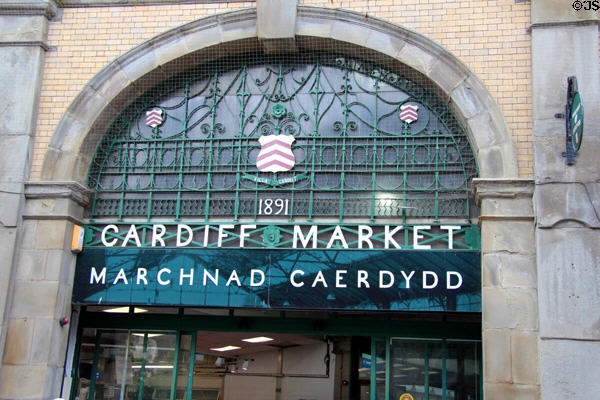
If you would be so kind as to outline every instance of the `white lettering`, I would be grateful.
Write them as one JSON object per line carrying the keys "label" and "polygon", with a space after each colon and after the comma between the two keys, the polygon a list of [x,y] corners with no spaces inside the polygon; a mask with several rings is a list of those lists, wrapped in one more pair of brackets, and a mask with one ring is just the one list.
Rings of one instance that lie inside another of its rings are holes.
{"label": "white lettering", "polygon": [[208,247],[208,243],[209,233],[210,225],[205,225],[204,234],[203,248],[204,247]]}
{"label": "white lettering", "polygon": [[90,284],[98,283],[105,284],[106,272],[106,268],[103,268],[100,273],[100,275],[98,275],[95,267],[92,267],[90,277]]}
{"label": "white lettering", "polygon": [[453,249],[453,234],[455,230],[460,230],[461,226],[450,225],[446,226],[442,225],[444,226],[440,226],[440,229],[449,231],[448,232],[448,249]]}
{"label": "white lettering", "polygon": [[148,285],[148,282],[146,277],[147,275],[147,269],[143,268],[138,268],[137,273],[136,284],[139,285],[141,280],[145,281],[144,282],[144,285]]}
{"label": "white lettering", "polygon": [[117,284],[119,280],[123,280],[125,285],[129,284],[128,283],[128,282],[125,272],[123,268],[121,268],[118,273],[113,282],[113,285]]}
{"label": "white lettering", "polygon": [[256,229],[256,225],[241,225],[240,228],[240,232],[239,239],[240,237],[239,247],[244,248],[244,242],[245,238],[249,237],[250,235],[244,231],[247,229]]}
{"label": "white lettering", "polygon": [[219,225],[218,238],[218,242],[217,246],[220,247],[222,247],[222,243],[223,239],[228,237],[229,235],[229,233],[224,231],[226,229],[234,229],[234,225]]}
{"label": "white lettering", "polygon": [[[379,287],[382,288],[389,288],[393,286],[394,284],[394,276],[391,272],[386,270],[383,270],[379,272]],[[384,276],[388,277],[389,281],[388,283],[384,283]]]}
{"label": "white lettering", "polygon": [[237,273],[236,270],[233,270],[229,278],[226,283],[226,286],[230,286],[233,280],[234,281],[236,282],[238,287],[241,286],[241,283]]}
{"label": "white lettering", "polygon": [[403,271],[401,271],[401,273],[403,276],[406,282],[406,287],[407,289],[410,288],[410,279],[414,276],[415,272],[414,269],[407,277],[406,273]]}
{"label": "white lettering", "polygon": [[295,280],[295,276],[298,275],[304,275],[304,271],[300,270],[294,270],[291,275],[290,277],[290,281],[294,287],[300,287],[304,286],[304,282],[296,282]]}
{"label": "white lettering", "polygon": [[357,283],[357,287],[360,288],[362,287],[362,284],[364,284],[366,288],[370,288],[370,286],[367,280],[368,276],[368,272],[365,270],[358,270],[358,276]]}
{"label": "white lettering", "polygon": [[416,249],[431,249],[431,245],[423,245],[419,244],[419,239],[423,239],[424,237],[423,235],[419,234],[419,230],[431,229],[431,226],[419,225],[415,225],[413,228],[413,248]]}
{"label": "white lettering", "polygon": [[157,242],[160,243],[161,248],[166,246],[165,242],[163,238],[166,232],[166,228],[165,225],[159,224],[155,224],[157,225],[153,225],[152,234],[152,247],[156,247]]}
{"label": "white lettering", "polygon": [[343,279],[343,275],[347,273],[347,270],[336,270],[336,287],[341,288],[346,288],[347,286],[347,284],[342,283]]}
{"label": "white lettering", "polygon": [[[187,225],[183,224],[178,224],[177,227],[177,233],[176,246],[179,247],[183,247],[188,245],[192,242],[193,238],[193,232],[191,228]],[[183,230],[187,231],[188,237],[185,242],[182,242],[181,239],[182,234],[182,230]]]}
{"label": "white lettering", "polygon": [[124,247],[128,244],[129,240],[133,238],[135,242],[137,247],[141,247],[141,243],[135,225],[131,225],[127,234],[121,246]]}
{"label": "white lettering", "polygon": [[102,230],[101,239],[102,244],[107,247],[111,247],[115,245],[118,239],[116,238],[109,242],[106,241],[106,235],[108,231],[108,230],[112,230],[116,234],[118,234],[118,229],[116,225],[112,224],[111,224],[109,225],[108,225]]}
{"label": "white lettering", "polygon": [[165,286],[165,285],[169,285],[171,282],[171,280],[170,279],[165,281],[162,279],[162,275],[163,273],[167,273],[170,274],[171,272],[169,269],[165,268],[164,268],[158,271],[157,278],[159,284]]}
{"label": "white lettering", "polygon": [[334,243],[338,240],[340,240],[342,244],[343,248],[348,248],[348,245],[345,239],[341,226],[337,225],[334,229],[334,232],[331,237],[327,245],[327,248],[330,249]]}
{"label": "white lettering", "polygon": [[191,268],[189,274],[185,274],[184,270],[182,268],[180,271],[180,275],[179,284],[180,286],[183,285],[183,281],[185,278],[189,279],[189,284],[190,286],[193,285],[194,275],[194,270],[195,269]]}
{"label": "white lettering", "polygon": [[318,282],[322,283],[323,287],[328,287],[323,274],[322,271],[319,271],[313,282],[312,287],[314,287],[316,286]]}
{"label": "white lettering", "polygon": [[214,285],[218,286],[219,269],[216,269],[215,272],[214,276],[210,274],[210,272],[209,271],[205,269],[204,271],[203,278],[203,286],[206,286],[207,282],[207,278],[211,280],[214,284]]}
{"label": "white lettering", "polygon": [[[461,287],[463,281],[462,276],[461,274],[455,271],[447,271],[447,289],[457,289]],[[458,279],[457,284],[453,285],[451,283],[451,277],[455,275]]]}
{"label": "white lettering", "polygon": [[[370,238],[373,234],[373,230],[370,226],[364,225],[359,225],[358,230],[358,244],[360,249],[364,248],[363,247],[363,243],[366,242],[368,246],[368,248],[373,249],[373,244]],[[367,232],[366,236],[365,232]]]}
{"label": "white lettering", "polygon": [[294,224],[293,244],[293,248],[297,248],[297,241],[299,237],[304,249],[307,247],[310,240],[312,237],[312,249],[317,247],[317,225],[312,225],[309,231],[307,237],[304,237],[302,231],[302,227]]}
{"label": "white lettering", "polygon": [[[264,283],[265,279],[265,275],[263,271],[255,269],[252,269],[251,272],[251,286],[260,286]],[[255,281],[255,278],[256,274],[260,275],[260,281],[258,282]]]}
{"label": "white lettering", "polygon": [[[436,273],[432,271],[423,271],[423,289],[432,289],[436,287],[438,283],[438,277]],[[433,279],[433,283],[429,284],[427,282],[427,277],[432,275]]]}
{"label": "white lettering", "polygon": [[401,246],[397,243],[393,237],[397,232],[403,229],[403,226],[398,226],[393,230],[390,233],[390,228],[387,224],[385,227],[385,249],[390,249],[389,245],[391,242],[396,249],[401,249]]}

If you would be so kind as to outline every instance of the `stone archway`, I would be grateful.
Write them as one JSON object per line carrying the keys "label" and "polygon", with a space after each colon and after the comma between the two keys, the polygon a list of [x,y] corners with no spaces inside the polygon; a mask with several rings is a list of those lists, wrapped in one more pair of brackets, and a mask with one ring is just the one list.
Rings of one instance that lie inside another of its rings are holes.
{"label": "stone archway", "polygon": [[320,8],[298,7],[296,19],[286,26],[295,26],[295,32],[279,34],[278,39],[260,38],[259,34],[266,29],[259,27],[256,9],[251,9],[205,18],[167,32],[131,50],[108,65],[87,84],[64,114],[51,140],[44,164],[42,180],[72,180],[83,183],[95,149],[108,125],[130,99],[136,98],[142,90],[195,64],[242,51],[263,50],[272,51],[274,41],[310,48],[334,48],[351,54],[360,51],[361,55],[382,54],[398,67],[415,71],[426,81],[434,83],[439,95],[446,99],[469,135],[477,157],[482,178],[513,178],[518,176],[516,156],[510,135],[499,108],[477,77],[458,59],[442,47],[421,35],[398,26],[352,12]]}
{"label": "stone archway", "polygon": [[[66,245],[70,237],[70,224],[80,221],[86,198],[85,181],[93,155],[106,129],[116,115],[147,88],[196,64],[243,51],[290,51],[296,46],[311,48],[332,48],[352,55],[359,51],[362,57],[378,55],[397,68],[409,70],[432,85],[441,97],[445,98],[468,134],[477,157],[481,179],[476,182],[476,194],[482,207],[480,219],[482,233],[484,376],[486,397],[499,398],[509,393],[515,396],[522,394],[535,398],[539,390],[537,360],[537,298],[535,278],[535,248],[531,239],[533,235],[532,186],[530,182],[518,179],[517,161],[512,140],[499,108],[478,78],[458,59],[442,47],[421,35],[390,23],[342,10],[302,7],[290,15],[288,2],[269,13],[280,13],[279,18],[291,19],[280,32],[272,32],[264,26],[261,7],[258,2],[258,10],[250,9],[205,18],[166,32],[124,54],[99,72],[83,89],[64,114],[51,140],[44,162],[42,181],[27,183],[29,233],[41,237],[45,230],[53,232],[36,248],[21,251],[57,250],[61,265],[70,265],[71,275],[76,261]],[[54,314],[59,315],[69,308],[72,279],[56,286]],[[54,335],[51,345],[64,353],[66,334]],[[48,374],[58,375],[62,365],[45,365]],[[517,270],[528,272],[514,275],[517,279],[508,279],[501,273],[510,274]],[[14,304],[28,293],[14,294]],[[47,208],[49,198],[54,208]]]}

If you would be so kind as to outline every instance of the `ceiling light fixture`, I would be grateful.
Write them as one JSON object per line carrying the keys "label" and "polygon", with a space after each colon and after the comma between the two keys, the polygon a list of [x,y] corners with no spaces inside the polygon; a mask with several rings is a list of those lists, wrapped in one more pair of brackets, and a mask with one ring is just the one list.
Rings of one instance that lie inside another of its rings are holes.
{"label": "ceiling light fixture", "polygon": [[229,345],[230,346],[226,346],[217,348],[211,348],[211,350],[221,352],[231,351],[234,350],[241,349],[241,347]]}
{"label": "ceiling light fixture", "polygon": [[[162,336],[165,334],[159,333],[148,333],[148,338],[156,337],[158,336]],[[145,334],[143,333],[132,333],[132,335],[137,336],[144,337]]]}
{"label": "ceiling light fixture", "polygon": [[[129,313],[129,307],[114,307],[116,308],[111,308],[102,310],[102,312],[115,313]],[[148,312],[148,310],[146,309],[135,307],[134,309],[134,313],[141,313]]]}
{"label": "ceiling light fixture", "polygon": [[243,339],[241,340],[247,342],[252,343],[257,343],[266,342],[274,340],[275,339],[267,337],[261,336],[259,337],[250,338],[246,339]]}

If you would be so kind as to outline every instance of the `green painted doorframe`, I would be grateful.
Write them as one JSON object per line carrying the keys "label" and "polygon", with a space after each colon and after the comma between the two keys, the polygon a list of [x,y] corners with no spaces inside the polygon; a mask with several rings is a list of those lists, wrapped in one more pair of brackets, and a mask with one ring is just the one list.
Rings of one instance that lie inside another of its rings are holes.
{"label": "green painted doorframe", "polygon": [[[478,322],[448,321],[446,317],[438,321],[410,319],[392,315],[388,318],[376,318],[372,315],[350,316],[340,316],[334,315],[330,318],[286,318],[283,313],[281,317],[198,316],[178,314],[134,314],[132,308],[130,313],[117,315],[100,312],[87,312],[83,309],[81,314],[79,332],[85,328],[97,328],[90,388],[90,396],[93,396],[98,359],[98,350],[102,333],[119,330],[169,331],[177,334],[174,376],[171,387],[171,399],[175,399],[176,379],[175,373],[178,369],[179,354],[182,334],[192,334],[192,349],[195,349],[197,330],[211,331],[266,332],[355,336],[371,336],[371,400],[375,400],[377,391],[376,377],[377,361],[377,342],[385,343],[385,400],[390,400],[391,346],[391,337],[401,337],[408,340],[434,338],[442,341],[445,350],[447,339],[456,339],[472,341],[480,341],[481,326]],[[188,382],[185,399],[191,399],[193,377],[194,355],[192,350],[188,371]],[[79,348],[81,344],[81,333],[79,333],[72,368],[72,376],[76,377],[79,361]],[[143,386],[143,367],[140,379],[140,396]],[[71,390],[71,399],[74,398],[76,379]],[[443,361],[444,378],[446,353],[444,350]],[[447,384],[444,379],[443,387]],[[374,321],[378,323],[364,323]]]}
{"label": "green painted doorframe", "polygon": [[[181,338],[183,334],[191,336],[190,357],[188,368],[188,376],[185,399],[191,399],[193,382],[193,373],[195,362],[196,331],[191,332],[173,331],[170,334],[176,334],[176,341],[174,350],[173,373],[170,390],[170,400],[176,400],[177,381],[179,366],[179,356],[181,349]],[[102,334],[115,332],[115,330],[104,330],[100,329],[96,331],[93,360],[90,380],[89,399],[94,399],[100,348]],[[143,396],[145,369],[147,356],[148,332],[144,332],[143,347],[143,356],[141,362],[138,393],[138,400],[142,400]],[[76,353],[73,360],[72,371],[72,377],[75,378],[79,363],[80,349],[82,341],[81,334],[79,334],[77,339],[76,348]],[[69,399],[75,399],[77,379],[73,379]],[[133,330],[127,330],[127,338],[125,358],[127,360],[130,344],[130,337]],[[120,392],[123,393],[125,381],[123,379],[123,385]],[[128,365],[124,363],[124,369]]]}

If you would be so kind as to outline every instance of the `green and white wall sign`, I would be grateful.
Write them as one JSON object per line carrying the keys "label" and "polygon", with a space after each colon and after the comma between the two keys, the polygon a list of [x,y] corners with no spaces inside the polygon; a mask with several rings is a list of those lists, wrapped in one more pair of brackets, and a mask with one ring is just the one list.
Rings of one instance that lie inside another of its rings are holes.
{"label": "green and white wall sign", "polygon": [[476,251],[368,250],[241,250],[186,248],[177,250],[169,249],[117,248],[86,248],[78,257],[73,302],[79,304],[124,304],[272,308],[437,311],[480,311],[480,254]]}

